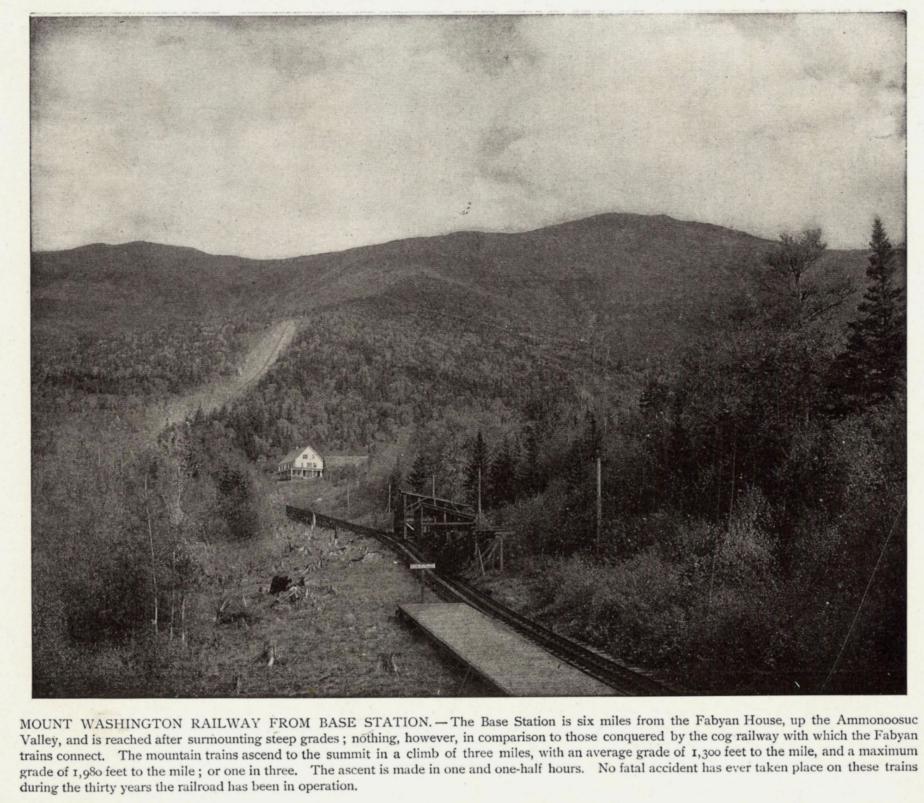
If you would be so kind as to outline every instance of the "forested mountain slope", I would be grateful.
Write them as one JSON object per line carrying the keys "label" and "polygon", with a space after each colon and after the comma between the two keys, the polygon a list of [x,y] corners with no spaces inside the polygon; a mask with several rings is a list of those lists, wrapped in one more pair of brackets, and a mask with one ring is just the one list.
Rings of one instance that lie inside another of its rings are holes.
{"label": "forested mountain slope", "polygon": [[[33,324],[37,335],[54,332],[93,332],[111,336],[125,330],[144,330],[171,322],[264,321],[300,315],[317,308],[388,293],[410,294],[418,284],[457,300],[456,308],[465,311],[486,305],[499,316],[559,334],[587,336],[603,326],[619,333],[626,345],[671,345],[686,339],[690,325],[733,302],[745,289],[744,279],[773,243],[719,226],[679,221],[663,216],[608,214],[518,234],[468,232],[402,240],[339,252],[281,260],[256,260],[206,254],[192,249],[138,242],[121,245],[92,245],[67,251],[37,253],[33,256],[32,291]],[[825,258],[858,275],[864,262],[861,252],[829,253]]]}
{"label": "forested mountain slope", "polygon": [[[66,598],[77,601],[77,619],[62,606],[42,621],[44,643],[134,634],[158,606],[197,589],[201,544],[235,543],[266,534],[263,485],[276,457],[298,444],[372,455],[360,473],[328,485],[333,513],[383,512],[389,488],[409,486],[473,500],[479,487],[490,522],[512,530],[506,592],[530,614],[540,610],[550,623],[693,688],[714,691],[901,691],[904,687],[904,350],[904,249],[892,247],[878,222],[869,251],[830,252],[815,231],[772,242],[717,226],[615,213],[517,234],[462,232],[285,260],[247,260],[146,242],[33,255],[33,439],[36,555],[51,566],[63,543],[101,579],[99,587],[70,580]],[[233,372],[246,345],[283,319],[297,321],[298,333],[269,370],[242,395],[167,432],[153,450],[141,450],[125,433],[124,409],[150,407]],[[601,518],[595,521],[596,457],[602,464]],[[841,641],[860,604],[866,605],[847,651]],[[112,599],[105,578],[120,578],[122,601]],[[118,423],[104,441],[97,429],[105,421]],[[153,595],[147,585],[155,567],[162,579]],[[77,516],[86,522],[78,532],[64,524]],[[353,508],[339,505],[349,482]]]}

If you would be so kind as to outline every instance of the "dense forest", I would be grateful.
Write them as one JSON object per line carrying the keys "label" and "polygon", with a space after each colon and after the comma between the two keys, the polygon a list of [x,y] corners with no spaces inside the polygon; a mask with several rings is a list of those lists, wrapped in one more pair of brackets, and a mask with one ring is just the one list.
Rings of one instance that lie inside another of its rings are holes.
{"label": "dense forest", "polygon": [[33,407],[52,409],[73,400],[78,410],[92,397],[96,406],[121,405],[127,398],[141,402],[182,392],[231,371],[244,346],[247,332],[254,327],[237,324],[206,325],[191,324],[184,326],[162,326],[146,331],[121,332],[109,337],[80,333],[65,337],[42,337],[33,339]]}
{"label": "dense forest", "polygon": [[[402,434],[441,422],[450,428],[455,418],[470,429],[473,420],[498,429],[511,426],[529,397],[547,392],[572,397],[581,373],[581,363],[569,365],[569,355],[546,356],[545,350],[487,318],[473,317],[462,320],[446,317],[430,297],[426,313],[405,301],[387,299],[356,302],[317,315],[251,394],[213,417],[234,431],[238,445],[251,460],[275,459],[294,443],[315,442],[328,451],[367,451],[396,442]],[[440,299],[448,306],[453,298]]]}
{"label": "dense forest", "polygon": [[[272,521],[263,492],[275,460],[295,445],[309,443],[324,452],[370,453],[372,461],[352,483],[354,511],[382,515],[388,488],[413,487],[473,501],[479,489],[490,522],[514,531],[507,575],[483,580],[493,590],[555,627],[697,692],[901,692],[905,683],[905,353],[904,256],[876,220],[863,274],[852,269],[852,256],[829,252],[818,230],[783,236],[777,243],[726,236],[716,248],[701,228],[678,228],[657,218],[651,233],[670,232],[670,248],[646,246],[639,251],[680,260],[683,233],[698,235],[690,252],[707,254],[675,289],[658,297],[606,293],[606,273],[557,286],[529,280],[533,301],[503,303],[510,286],[483,294],[474,262],[464,260],[466,282],[447,280],[445,266],[372,292],[311,306],[293,343],[257,385],[235,402],[144,442],[127,417],[112,418],[119,399],[149,400],[229,369],[248,329],[243,326],[209,326],[102,338],[33,358],[33,387],[49,411],[65,399],[69,417],[43,428],[32,479],[37,504],[33,524],[37,665],[36,688],[51,687],[59,662],[87,643],[145,644],[149,670],[159,653],[150,645],[182,629],[187,604],[202,578],[220,573],[218,545],[247,544]],[[602,518],[595,520],[596,461],[602,472]],[[423,247],[388,245],[389,260]],[[598,221],[577,231],[601,238]],[[349,257],[367,269],[365,251]],[[61,572],[61,556],[79,571]]]}

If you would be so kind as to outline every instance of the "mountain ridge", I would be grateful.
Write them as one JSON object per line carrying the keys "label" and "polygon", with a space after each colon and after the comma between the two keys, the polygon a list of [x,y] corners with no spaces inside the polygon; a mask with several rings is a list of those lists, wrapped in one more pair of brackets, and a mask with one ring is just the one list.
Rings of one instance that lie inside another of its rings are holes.
{"label": "mountain ridge", "polygon": [[[152,246],[194,252],[210,256],[232,258],[250,262],[280,262],[306,259],[389,245],[396,243],[437,239],[464,235],[507,236],[512,237],[565,228],[580,224],[599,222],[620,218],[656,221],[661,220],[683,225],[688,225],[710,229],[729,231],[768,243],[774,242],[762,236],[718,224],[675,217],[661,213],[648,215],[640,213],[620,212],[603,212],[579,218],[570,219],[546,225],[514,231],[503,231],[484,229],[460,229],[433,234],[391,238],[385,240],[339,249],[333,249],[281,257],[253,257],[229,253],[218,253],[193,246],[142,239],[114,242],[97,241],[67,248],[51,249],[33,249],[32,254],[59,254],[91,248],[116,248],[136,246]],[[857,249],[833,249],[843,251],[849,251]]]}
{"label": "mountain ridge", "polygon": [[[730,231],[770,245],[774,240],[765,236],[715,223],[676,217],[662,213],[650,214],[627,212],[601,212],[583,217],[565,220],[515,231],[506,231],[486,229],[458,229],[431,234],[390,238],[383,240],[344,248],[330,249],[285,256],[263,257],[246,256],[241,254],[224,253],[182,244],[140,239],[121,242],[92,242],[66,248],[33,249],[32,254],[58,254],[97,247],[114,248],[143,245],[190,251],[209,256],[232,258],[249,262],[286,262],[333,255],[405,242],[437,239],[461,235],[516,236],[571,227],[577,224],[587,224],[621,218],[654,221],[662,221],[720,231]],[[840,247],[829,249],[833,252],[844,253],[866,250],[862,248]]]}
{"label": "mountain ridge", "polygon": [[[32,306],[34,330],[41,335],[64,332],[103,336],[168,324],[241,320],[263,323],[307,316],[313,311],[357,301],[399,297],[410,309],[416,304],[448,308],[456,302],[476,316],[525,321],[542,331],[590,336],[597,329],[648,348],[688,338],[692,322],[736,302],[747,290],[748,277],[774,242],[746,233],[708,223],[678,220],[665,215],[605,213],[523,232],[506,233],[469,230],[396,240],[337,251],[280,259],[262,259],[210,254],[193,248],[139,241],[122,244],[95,244],[59,251],[32,253]],[[865,251],[829,251],[823,260],[859,278],[865,263]],[[415,298],[415,285],[425,287]]]}

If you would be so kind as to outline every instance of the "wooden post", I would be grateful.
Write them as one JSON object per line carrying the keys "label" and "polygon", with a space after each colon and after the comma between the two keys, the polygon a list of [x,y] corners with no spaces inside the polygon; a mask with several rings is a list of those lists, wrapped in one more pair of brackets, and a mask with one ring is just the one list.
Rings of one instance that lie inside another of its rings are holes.
{"label": "wooden post", "polygon": [[176,546],[173,547],[171,560],[172,586],[170,596],[170,615],[169,638],[172,642],[174,635],[174,622],[175,606],[176,590],[175,586],[176,570]]}
{"label": "wooden post", "polygon": [[187,637],[185,620],[186,600],[185,590],[182,597],[180,613],[181,621],[181,643],[186,644]]}
{"label": "wooden post", "polygon": [[402,540],[407,540],[407,515],[406,494],[402,493],[402,532],[401,534]]}
{"label": "wooden post", "polygon": [[596,545],[599,550],[601,540],[602,518],[602,492],[601,469],[601,458],[598,451],[596,458]]}
{"label": "wooden post", "polygon": [[504,570],[504,544],[505,536],[502,534],[498,536],[500,540],[499,545],[499,569],[502,574]]}
{"label": "wooden post", "polygon": [[435,501],[436,497],[435,492],[435,474],[433,474],[431,480],[431,495]]}
{"label": "wooden post", "polygon": [[425,598],[424,594],[425,590],[425,586],[423,572],[427,570],[433,570],[437,567],[435,563],[428,563],[424,564],[416,563],[412,563],[408,566],[410,570],[417,573],[420,587],[420,602],[423,603]]}
{"label": "wooden post", "polygon": [[348,482],[347,487],[347,514],[349,518],[350,512],[350,486]]}
{"label": "wooden post", "polygon": [[477,500],[477,512],[479,523],[482,515],[482,474],[481,467],[479,464],[478,471]]}
{"label": "wooden post", "polygon": [[419,500],[414,512],[414,531],[415,539],[418,544],[422,544],[424,526],[423,511],[423,507]]}
{"label": "wooden post", "polygon": [[388,488],[387,505],[386,509],[386,513],[390,513],[391,511],[392,484],[389,480]]}
{"label": "wooden post", "polygon": [[732,457],[731,474],[731,482],[729,506],[728,519],[728,529],[730,530],[734,510],[735,498],[736,470],[736,456],[737,438],[736,427],[733,427]]}
{"label": "wooden post", "polygon": [[153,594],[153,619],[152,623],[156,635],[159,631],[158,614],[159,610],[158,599],[159,596],[156,569],[155,550],[154,546],[152,525],[148,497],[148,476],[146,471],[144,479],[145,509],[149,539],[151,563],[151,567]]}

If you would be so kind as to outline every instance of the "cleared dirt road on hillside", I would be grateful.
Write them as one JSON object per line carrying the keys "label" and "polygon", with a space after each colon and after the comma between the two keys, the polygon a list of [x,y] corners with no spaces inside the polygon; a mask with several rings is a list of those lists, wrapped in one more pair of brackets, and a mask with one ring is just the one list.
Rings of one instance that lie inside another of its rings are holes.
{"label": "cleared dirt road on hillside", "polygon": [[159,405],[151,414],[153,428],[159,431],[193,416],[200,407],[204,413],[217,409],[242,393],[261,378],[291,342],[298,330],[295,320],[284,320],[274,325],[261,336],[247,353],[237,372],[231,376],[223,378]]}

